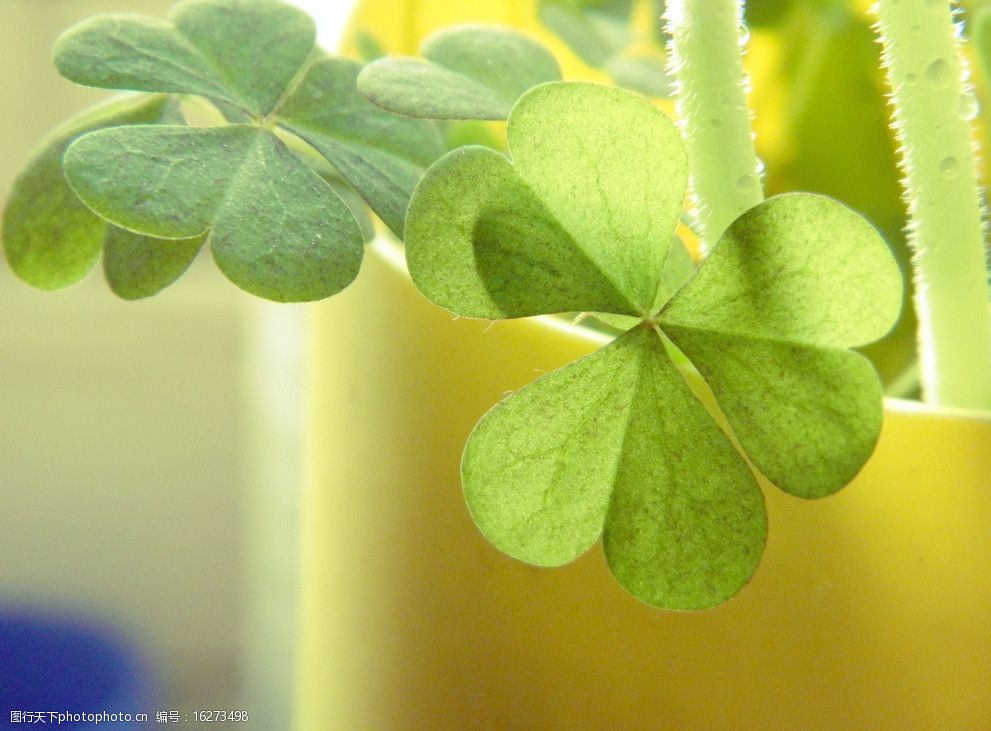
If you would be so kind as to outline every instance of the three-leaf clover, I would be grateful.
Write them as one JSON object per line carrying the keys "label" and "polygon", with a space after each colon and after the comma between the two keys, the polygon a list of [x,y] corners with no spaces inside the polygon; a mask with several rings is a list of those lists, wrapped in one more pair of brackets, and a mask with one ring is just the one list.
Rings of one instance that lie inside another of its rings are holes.
{"label": "three-leaf clover", "polygon": [[591,311],[637,317],[637,325],[602,349],[534,382],[492,409],[476,426],[463,453],[462,474],[468,508],[483,534],[505,553],[547,567],[570,562],[601,538],[608,566],[625,588],[647,603],[671,609],[708,608],[733,596],[756,570],[766,539],[766,513],[756,477],[670,358],[668,348],[679,347],[705,379],[747,457],[775,484],[798,497],[822,497],[848,483],[872,452],[881,424],[881,389],[867,359],[847,349],[881,337],[897,318],[901,302],[901,274],[884,241],[864,219],[831,199],[811,194],[789,194],[769,199],[736,220],[688,282],[672,297],[664,275],[688,180],[686,152],[673,122],[642,98],[620,90],[580,83],[551,83],[528,91],[512,110],[507,131],[511,160],[485,148],[456,149],[433,165],[414,193],[405,232],[411,278],[427,297],[460,315],[496,319],[571,311]]}
{"label": "three-leaf clover", "polygon": [[360,65],[349,60],[325,57],[315,46],[315,26],[309,16],[277,0],[187,0],[174,7],[170,22],[130,15],[98,17],[71,30],[56,45],[55,60],[61,74],[78,83],[105,88],[198,95],[212,101],[231,123],[217,127],[131,126],[97,130],[74,141],[64,155],[65,174],[74,192],[96,213],[120,228],[161,239],[185,240],[205,236],[220,269],[236,284],[257,295],[279,301],[317,300],[340,291],[355,278],[364,252],[360,223],[333,186],[304,161],[315,155],[352,187],[392,231],[401,233],[410,194],[426,166],[443,151],[436,125],[389,114],[367,101],[355,88]]}

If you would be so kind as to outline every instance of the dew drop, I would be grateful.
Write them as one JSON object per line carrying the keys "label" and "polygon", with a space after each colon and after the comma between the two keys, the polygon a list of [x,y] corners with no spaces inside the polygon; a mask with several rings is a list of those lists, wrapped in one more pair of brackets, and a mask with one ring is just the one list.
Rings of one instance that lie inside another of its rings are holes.
{"label": "dew drop", "polygon": [[979,104],[975,95],[971,92],[964,92],[960,98],[960,115],[963,120],[970,121],[975,119],[979,112]]}
{"label": "dew drop", "polygon": [[765,173],[765,164],[762,158],[757,158],[757,162],[756,169],[758,175],[761,176]]}
{"label": "dew drop", "polygon": [[952,73],[950,64],[943,59],[937,59],[928,66],[925,73],[928,80],[933,86],[940,87],[946,86],[950,82]]}
{"label": "dew drop", "polygon": [[722,127],[723,123],[720,118],[713,118],[709,121],[712,127],[717,129]]}
{"label": "dew drop", "polygon": [[738,30],[738,41],[740,46],[743,47],[749,43],[751,36],[749,29],[745,25],[741,25]]}
{"label": "dew drop", "polygon": [[738,179],[736,184],[739,191],[744,192],[749,192],[754,184],[754,176],[750,175],[744,175]]}
{"label": "dew drop", "polygon": [[943,159],[940,164],[940,172],[947,178],[952,178],[957,175],[959,168],[959,164],[957,158],[953,156],[948,156]]}
{"label": "dew drop", "polygon": [[917,82],[917,78],[916,74],[910,72],[905,75],[904,79],[904,83],[909,86],[913,85]]}

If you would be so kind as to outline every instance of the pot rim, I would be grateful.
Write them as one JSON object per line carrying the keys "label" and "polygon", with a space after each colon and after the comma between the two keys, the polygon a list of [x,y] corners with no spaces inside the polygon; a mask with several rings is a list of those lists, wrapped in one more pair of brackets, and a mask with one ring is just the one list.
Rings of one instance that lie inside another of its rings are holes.
{"label": "pot rim", "polygon": [[[969,419],[991,423],[991,411],[929,404],[920,401],[890,397],[884,397],[885,410],[894,413],[925,415],[938,418],[961,419]],[[609,335],[584,328],[555,315],[540,315],[524,319],[537,321],[546,327],[598,346],[604,346],[613,340]],[[409,275],[404,249],[401,243],[390,235],[379,232],[366,248],[377,255],[389,265],[408,279]]]}

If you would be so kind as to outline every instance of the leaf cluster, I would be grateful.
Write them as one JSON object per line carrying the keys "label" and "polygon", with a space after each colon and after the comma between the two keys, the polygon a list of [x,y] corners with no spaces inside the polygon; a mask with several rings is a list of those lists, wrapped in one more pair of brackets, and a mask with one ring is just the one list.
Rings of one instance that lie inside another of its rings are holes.
{"label": "leaf cluster", "polygon": [[[689,177],[687,154],[676,126],[645,98],[620,89],[562,81],[557,61],[543,46],[511,30],[461,25],[427,39],[420,58],[383,58],[365,66],[317,50],[312,19],[278,0],[184,0],[165,21],[129,15],[96,17],[66,33],[54,54],[61,74],[80,84],[131,92],[78,118],[51,136],[20,175],[3,216],[3,247],[15,273],[36,286],[53,289],[79,281],[102,255],[110,288],[126,299],[153,295],[179,277],[205,244],[228,279],[249,292],[277,301],[313,301],[339,292],[356,277],[371,229],[366,206],[405,244],[412,282],[432,301],[462,316],[497,319],[570,312],[592,312],[624,333],[601,350],[537,381],[492,409],[476,426],[463,455],[463,483],[469,508],[480,529],[496,546],[519,559],[546,566],[570,562],[601,538],[611,571],[632,594],[656,606],[680,610],[713,606],[737,593],[755,571],[765,544],[767,520],[755,470],[799,498],[824,498],[849,482],[871,454],[881,425],[881,389],[872,365],[850,349],[874,341],[888,331],[901,310],[902,276],[883,239],[862,217],[829,198],[810,194],[777,195],[739,216],[697,268],[676,235]],[[627,47],[630,2],[545,1],[541,16],[591,62],[611,68]],[[508,155],[477,144],[446,153],[439,120],[507,120]],[[207,101],[211,123],[190,123],[189,98]],[[675,363],[690,363],[702,378],[693,380]]]}
{"label": "leaf cluster", "polygon": [[[444,151],[439,132],[433,124],[393,115],[370,103],[357,90],[358,62],[327,56],[315,46],[315,27],[311,17],[277,0],[187,0],[176,5],[168,22],[132,15],[96,17],[67,32],[55,47],[55,64],[66,78],[87,86],[152,93],[153,98],[113,102],[77,121],[48,140],[15,185],[4,219],[4,248],[14,270],[29,282],[47,287],[66,286],[83,277],[104,248],[108,279],[115,291],[128,298],[154,293],[177,278],[205,242],[222,272],[243,289],[274,301],[315,301],[340,291],[356,277],[369,233],[365,204],[393,231],[400,234],[410,193],[427,165]],[[191,95],[210,101],[223,117],[209,127],[185,125],[177,100]]]}
{"label": "leaf cluster", "polygon": [[[627,590],[648,603],[673,610],[715,606],[739,591],[756,568],[766,539],[763,498],[746,459],[777,486],[801,498],[825,497],[849,483],[872,452],[881,427],[881,387],[874,369],[864,357],[850,350],[885,335],[901,308],[901,273],[885,242],[868,222],[832,199],[807,193],[777,196],[739,216],[684,286],[672,288],[666,271],[688,181],[687,153],[672,121],[643,99],[620,90],[580,83],[545,84],[526,93],[513,109],[507,131],[511,159],[477,146],[451,152],[431,167],[414,194],[406,226],[407,259],[413,281],[428,298],[460,315],[497,319],[577,310],[625,316],[637,323],[604,349],[536,381],[489,412],[471,433],[462,464],[467,503],[482,532],[500,549],[531,564],[558,565],[573,560],[601,537],[609,567]],[[669,353],[677,347],[705,380],[739,445],[742,455],[677,369]]]}

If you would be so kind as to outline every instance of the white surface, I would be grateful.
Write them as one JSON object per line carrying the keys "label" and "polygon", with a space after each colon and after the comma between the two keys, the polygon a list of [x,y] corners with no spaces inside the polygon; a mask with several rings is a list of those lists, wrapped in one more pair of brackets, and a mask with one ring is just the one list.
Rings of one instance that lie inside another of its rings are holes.
{"label": "white surface", "polygon": [[295,5],[312,15],[318,21],[318,42],[325,50],[332,51],[338,47],[348,17],[356,4],[356,0],[289,0]]}

